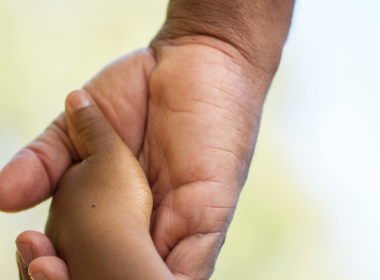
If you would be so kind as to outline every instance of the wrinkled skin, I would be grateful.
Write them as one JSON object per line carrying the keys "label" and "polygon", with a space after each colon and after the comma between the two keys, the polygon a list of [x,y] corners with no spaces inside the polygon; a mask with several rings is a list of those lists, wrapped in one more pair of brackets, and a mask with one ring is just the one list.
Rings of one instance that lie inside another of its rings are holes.
{"label": "wrinkled skin", "polygon": [[[153,194],[153,208],[151,224],[151,235],[157,250],[177,279],[206,279],[211,275],[218,254],[233,216],[241,189],[245,182],[256,140],[262,104],[272,76],[248,63],[233,47],[216,39],[199,37],[190,37],[156,47],[155,52],[150,49],[140,50],[116,61],[107,67],[85,85],[84,89],[89,93],[120,136],[138,159],[146,175]],[[9,212],[22,210],[33,206],[52,195],[62,174],[75,162],[87,156],[74,135],[68,135],[66,123],[62,115],[47,130],[42,136],[21,152],[14,159],[0,174],[0,209]]]}

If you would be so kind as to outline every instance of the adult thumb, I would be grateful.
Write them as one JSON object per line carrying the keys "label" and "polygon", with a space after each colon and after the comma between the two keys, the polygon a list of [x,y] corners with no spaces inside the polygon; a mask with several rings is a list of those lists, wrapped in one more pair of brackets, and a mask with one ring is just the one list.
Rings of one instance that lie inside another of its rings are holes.
{"label": "adult thumb", "polygon": [[93,99],[83,90],[77,90],[70,93],[66,99],[66,119],[68,124],[70,137],[74,144],[80,156],[84,159],[97,153],[111,153],[117,151],[123,144],[121,139],[96,105]]}

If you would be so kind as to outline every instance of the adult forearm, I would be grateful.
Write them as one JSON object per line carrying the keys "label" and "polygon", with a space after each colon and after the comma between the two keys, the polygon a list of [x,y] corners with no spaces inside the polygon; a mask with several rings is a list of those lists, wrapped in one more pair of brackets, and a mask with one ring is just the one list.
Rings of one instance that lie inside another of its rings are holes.
{"label": "adult forearm", "polygon": [[289,31],[294,4],[294,0],[171,0],[169,4],[166,22],[157,36],[153,41],[152,46],[154,47],[160,44],[160,42],[165,42],[185,36],[204,35],[216,38],[229,44],[238,50],[242,56],[255,66],[272,74],[276,72],[280,60],[282,49]]}

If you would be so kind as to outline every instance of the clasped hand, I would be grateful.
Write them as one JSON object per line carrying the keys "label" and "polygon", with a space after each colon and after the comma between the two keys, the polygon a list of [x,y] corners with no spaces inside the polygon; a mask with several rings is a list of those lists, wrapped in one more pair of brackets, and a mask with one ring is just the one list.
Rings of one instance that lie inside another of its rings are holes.
{"label": "clasped hand", "polygon": [[[140,50],[111,64],[84,86],[93,103],[92,108],[102,116],[85,121],[98,132],[86,134],[86,125],[75,121],[68,108],[41,136],[21,151],[0,173],[0,210],[12,212],[30,208],[54,194],[54,197],[46,232],[52,243],[42,234],[27,232],[18,237],[21,273],[27,275],[28,271],[33,274],[43,273],[50,280],[68,279],[70,270],[71,279],[107,279],[100,266],[107,267],[113,263],[123,271],[128,267],[136,267],[133,261],[128,264],[107,254],[100,256],[89,249],[92,245],[101,252],[108,252],[114,242],[118,242],[117,255],[125,257],[135,251],[123,243],[123,234],[112,230],[122,223],[124,231],[130,233],[132,244],[139,245],[141,257],[156,263],[150,272],[161,273],[162,279],[198,279],[207,279],[211,274],[218,254],[233,216],[241,189],[245,182],[255,144],[263,100],[271,77],[255,84],[240,55],[228,46],[210,39],[198,38],[194,44],[191,40],[162,48],[158,54],[148,49]],[[109,155],[110,147],[96,139],[106,139],[111,147],[118,147]],[[126,279],[126,275],[116,274],[114,279]],[[89,240],[102,240],[95,247]],[[94,261],[102,259],[98,267]],[[160,262],[167,264],[163,269]],[[98,228],[99,220],[103,226]]]}

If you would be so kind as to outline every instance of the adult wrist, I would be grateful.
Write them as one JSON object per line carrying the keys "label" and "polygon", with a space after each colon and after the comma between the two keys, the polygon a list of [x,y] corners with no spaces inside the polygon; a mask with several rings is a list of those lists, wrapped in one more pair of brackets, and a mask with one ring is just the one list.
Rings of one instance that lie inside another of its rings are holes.
{"label": "adult wrist", "polygon": [[168,7],[167,14],[167,18],[162,28],[152,42],[151,45],[156,50],[161,44],[173,44],[180,38],[194,36],[203,36],[219,40],[231,46],[238,51],[241,56],[254,66],[263,70],[273,76],[277,69],[281,57],[282,49],[288,34],[294,4],[294,0],[263,1],[264,0],[171,0]]}

